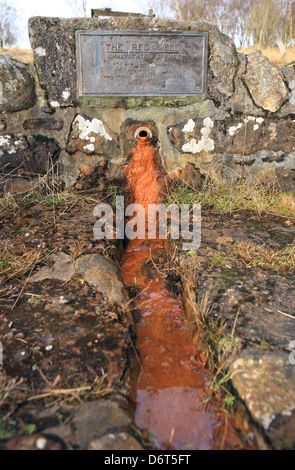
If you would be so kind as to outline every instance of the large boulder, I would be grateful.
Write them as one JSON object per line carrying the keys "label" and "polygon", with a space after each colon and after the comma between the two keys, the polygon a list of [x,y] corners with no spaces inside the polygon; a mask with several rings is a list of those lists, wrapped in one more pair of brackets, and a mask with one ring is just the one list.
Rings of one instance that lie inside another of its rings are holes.
{"label": "large boulder", "polygon": [[39,135],[35,137],[31,136],[19,136],[5,135],[0,137],[0,170],[2,174],[6,174],[11,176],[25,174],[27,175],[32,174],[46,174],[51,168],[53,163],[58,157],[60,149],[58,144],[54,139]]}
{"label": "large boulder", "polygon": [[247,70],[244,76],[245,83],[256,105],[268,111],[274,112],[278,111],[289,96],[289,91],[285,83],[283,75],[279,68],[273,65],[269,60],[261,51],[256,50],[247,55]]}
{"label": "large boulder", "polygon": [[19,111],[33,107],[36,100],[34,79],[30,71],[30,66],[21,62],[15,58],[5,55],[0,55],[0,112],[14,112]]}

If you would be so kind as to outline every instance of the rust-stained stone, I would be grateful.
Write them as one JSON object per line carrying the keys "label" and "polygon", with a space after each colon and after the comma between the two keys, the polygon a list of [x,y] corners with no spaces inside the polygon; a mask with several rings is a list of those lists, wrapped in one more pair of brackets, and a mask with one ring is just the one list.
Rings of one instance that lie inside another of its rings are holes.
{"label": "rust-stained stone", "polygon": [[244,81],[256,105],[266,110],[273,112],[278,111],[289,96],[289,91],[284,81],[284,77],[279,68],[272,64],[269,60],[262,52],[256,50],[247,55],[247,70],[244,76]]}

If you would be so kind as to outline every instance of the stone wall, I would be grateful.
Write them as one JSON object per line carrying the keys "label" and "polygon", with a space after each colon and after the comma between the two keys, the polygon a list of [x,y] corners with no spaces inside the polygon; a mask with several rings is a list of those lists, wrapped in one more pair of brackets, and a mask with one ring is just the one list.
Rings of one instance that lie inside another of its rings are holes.
{"label": "stone wall", "polygon": [[[171,174],[191,163],[203,173],[219,173],[226,181],[234,181],[242,176],[252,182],[256,179],[268,183],[276,181],[285,189],[292,190],[295,186],[295,65],[279,68],[271,64],[261,52],[255,51],[248,55],[237,53],[233,41],[214,26],[204,22],[169,21],[152,18],[87,19],[81,18],[67,19],[36,17],[29,20],[29,33],[35,61],[34,65],[27,65],[7,56],[0,56],[0,161],[2,190],[11,191],[26,190],[42,176],[52,175],[54,168],[66,187],[86,188],[104,184],[105,180],[120,180],[122,168],[134,143],[133,135],[127,130],[146,123],[154,129],[164,169]],[[208,89],[206,98],[194,97],[108,97],[78,98],[77,91],[75,30],[127,30],[205,31],[209,33]]]}

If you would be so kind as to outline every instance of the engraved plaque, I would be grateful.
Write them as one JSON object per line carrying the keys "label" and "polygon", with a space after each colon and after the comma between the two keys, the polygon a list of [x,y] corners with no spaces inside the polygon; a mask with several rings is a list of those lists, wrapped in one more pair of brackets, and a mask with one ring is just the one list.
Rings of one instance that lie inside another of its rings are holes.
{"label": "engraved plaque", "polygon": [[78,96],[165,96],[202,96],[206,95],[207,77],[208,33],[192,32],[117,31],[76,31],[78,74]]}

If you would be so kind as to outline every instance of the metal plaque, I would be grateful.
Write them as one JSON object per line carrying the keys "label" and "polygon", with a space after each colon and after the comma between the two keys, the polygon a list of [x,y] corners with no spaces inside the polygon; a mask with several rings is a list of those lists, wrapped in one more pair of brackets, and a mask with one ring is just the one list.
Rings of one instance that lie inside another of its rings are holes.
{"label": "metal plaque", "polygon": [[204,96],[206,92],[207,79],[208,33],[194,32],[115,31],[76,31],[78,74],[78,90],[79,96],[171,96]]}

